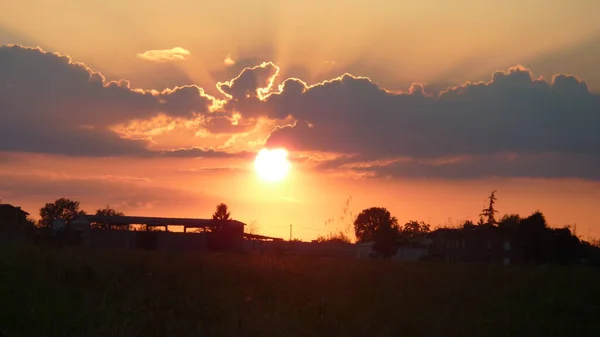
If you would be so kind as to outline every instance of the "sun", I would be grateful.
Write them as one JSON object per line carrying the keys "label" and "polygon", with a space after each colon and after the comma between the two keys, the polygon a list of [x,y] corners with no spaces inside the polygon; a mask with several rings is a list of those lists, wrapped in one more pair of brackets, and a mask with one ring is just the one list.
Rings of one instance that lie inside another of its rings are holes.
{"label": "sun", "polygon": [[266,148],[259,151],[254,162],[254,167],[259,177],[263,180],[269,182],[275,182],[280,181],[286,177],[291,167],[291,165],[287,159],[288,154],[286,150],[281,148],[277,149],[266,149]]}

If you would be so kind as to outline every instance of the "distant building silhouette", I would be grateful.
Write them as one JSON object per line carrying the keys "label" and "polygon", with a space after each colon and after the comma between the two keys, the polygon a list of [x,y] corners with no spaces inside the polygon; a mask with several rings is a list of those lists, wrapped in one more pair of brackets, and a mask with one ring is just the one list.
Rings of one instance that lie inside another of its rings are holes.
{"label": "distant building silhouette", "polygon": [[517,241],[517,237],[511,233],[503,231],[496,227],[485,225],[481,225],[470,228],[453,229],[451,228],[443,228],[435,230],[432,234],[431,256],[432,258],[449,262],[464,262],[489,263],[509,265],[514,264],[521,264],[522,258]]}
{"label": "distant building silhouette", "polygon": [[15,206],[8,204],[0,204],[0,227],[17,226],[26,224],[28,213],[22,210],[21,207]]}

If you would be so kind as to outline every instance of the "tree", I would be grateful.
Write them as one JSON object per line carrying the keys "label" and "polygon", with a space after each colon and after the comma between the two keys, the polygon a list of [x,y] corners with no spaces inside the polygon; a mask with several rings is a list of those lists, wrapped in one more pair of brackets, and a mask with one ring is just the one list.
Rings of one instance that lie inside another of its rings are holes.
{"label": "tree", "polygon": [[411,220],[404,225],[401,231],[401,236],[405,238],[412,238],[420,234],[429,233],[430,231],[430,225],[422,221]]}
{"label": "tree", "polygon": [[[466,220],[461,226],[462,229],[474,229],[476,226],[474,222],[470,220]],[[481,222],[483,222],[482,220]]]}
{"label": "tree", "polygon": [[216,206],[216,209],[212,217],[213,220],[229,220],[230,218],[230,213],[226,204],[222,203],[221,203]]}
{"label": "tree", "polygon": [[253,221],[245,226],[245,232],[248,234],[258,234],[259,230],[260,230],[260,226],[256,220]]}
{"label": "tree", "polygon": [[521,247],[525,261],[530,263],[537,264],[546,262],[548,258],[548,238],[550,233],[544,216],[541,212],[537,211],[531,215],[521,220],[518,226],[518,234]]}
{"label": "tree", "polygon": [[225,203],[221,203],[216,206],[216,209],[212,216],[212,220],[209,226],[209,227],[213,232],[217,230],[221,227],[222,227],[223,223],[231,219],[230,216],[231,215],[228,209],[228,207]]}
{"label": "tree", "polygon": [[[95,215],[100,216],[124,216],[124,212],[119,212],[113,209],[108,205],[106,207],[101,209],[97,209]],[[108,227],[107,224],[101,223],[97,223],[96,222],[95,227],[100,227],[110,229],[126,229],[127,225],[128,224],[112,224]]]}
{"label": "tree", "polygon": [[39,221],[39,226],[43,228],[51,228],[54,219],[62,219],[68,222],[74,218],[85,213],[79,209],[80,205],[78,201],[74,201],[66,198],[61,198],[51,203],[46,203],[44,207],[40,209],[39,213],[41,218]]}
{"label": "tree", "polygon": [[506,230],[517,230],[522,219],[521,219],[520,215],[516,214],[505,214],[501,219],[499,223],[498,224],[499,228]]}
{"label": "tree", "polygon": [[124,214],[123,212],[119,212],[109,207],[111,206],[108,205],[104,208],[96,210],[96,214],[94,215],[101,216],[124,216]]}
{"label": "tree", "polygon": [[377,207],[373,207],[364,210],[358,215],[354,223],[355,234],[358,243],[370,241],[374,241],[373,250],[382,256],[387,257],[393,255],[396,249],[396,241],[400,232],[397,219],[391,215],[389,211],[385,208]]}
{"label": "tree", "polygon": [[318,236],[316,240],[317,243],[335,242],[344,243],[351,243],[351,239],[345,234],[341,231],[340,231],[336,233],[330,233],[325,236]]}
{"label": "tree", "polygon": [[495,195],[496,191],[495,189],[488,198],[489,200],[489,204],[487,208],[483,209],[481,214],[480,215],[481,218],[486,220],[485,224],[490,225],[494,225],[496,222],[495,217],[495,213],[497,213],[497,211],[494,206],[497,199]]}

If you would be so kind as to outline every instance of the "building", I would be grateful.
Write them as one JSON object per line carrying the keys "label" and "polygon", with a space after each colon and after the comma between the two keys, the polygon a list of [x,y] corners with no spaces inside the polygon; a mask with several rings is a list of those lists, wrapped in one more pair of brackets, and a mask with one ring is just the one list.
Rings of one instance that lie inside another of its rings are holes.
{"label": "building", "polygon": [[28,213],[24,211],[19,207],[8,204],[0,204],[0,227],[4,227],[24,225],[27,220]]}
{"label": "building", "polygon": [[[426,235],[422,235],[408,239],[399,239],[396,244],[397,248],[395,254],[390,258],[394,260],[405,261],[418,261],[426,259],[430,256],[430,247],[432,243],[432,239]],[[368,242],[360,243],[356,243],[356,257],[361,259],[378,257],[377,256],[373,249],[374,244],[373,240]]]}
{"label": "building", "polygon": [[451,262],[462,262],[491,263],[508,265],[521,263],[522,257],[519,251],[517,237],[511,232],[502,230],[497,227],[484,225],[471,228],[464,228],[458,229],[446,228],[438,229],[432,233],[431,258]]}
{"label": "building", "polygon": [[[141,249],[148,250],[175,251],[243,251],[244,245],[244,223],[236,220],[227,220],[220,223],[218,227],[209,231],[205,230],[215,224],[211,219],[146,217],[136,216],[108,216],[82,215],[71,220],[66,227],[71,232],[79,233],[80,244],[86,247],[99,248]],[[183,226],[183,232],[169,232],[169,226]],[[133,225],[144,225],[145,230],[137,231],[132,230]],[[204,231],[188,233],[189,228],[196,229],[204,229]]]}

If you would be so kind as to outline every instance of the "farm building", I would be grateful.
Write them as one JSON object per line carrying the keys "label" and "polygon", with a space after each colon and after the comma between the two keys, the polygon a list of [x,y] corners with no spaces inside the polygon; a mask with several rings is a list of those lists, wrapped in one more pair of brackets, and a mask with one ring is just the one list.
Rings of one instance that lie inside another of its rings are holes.
{"label": "farm building", "polygon": [[[244,223],[236,220],[221,221],[217,223],[209,219],[148,217],[132,216],[108,216],[82,215],[72,220],[66,225],[72,232],[79,232],[81,244],[86,247],[109,248],[142,249],[168,251],[186,251],[190,250],[201,251],[242,251],[244,239]],[[176,226],[183,227],[183,232],[169,232],[169,226]],[[131,230],[141,225],[144,230]],[[189,233],[187,229],[194,229],[197,231]]]}

